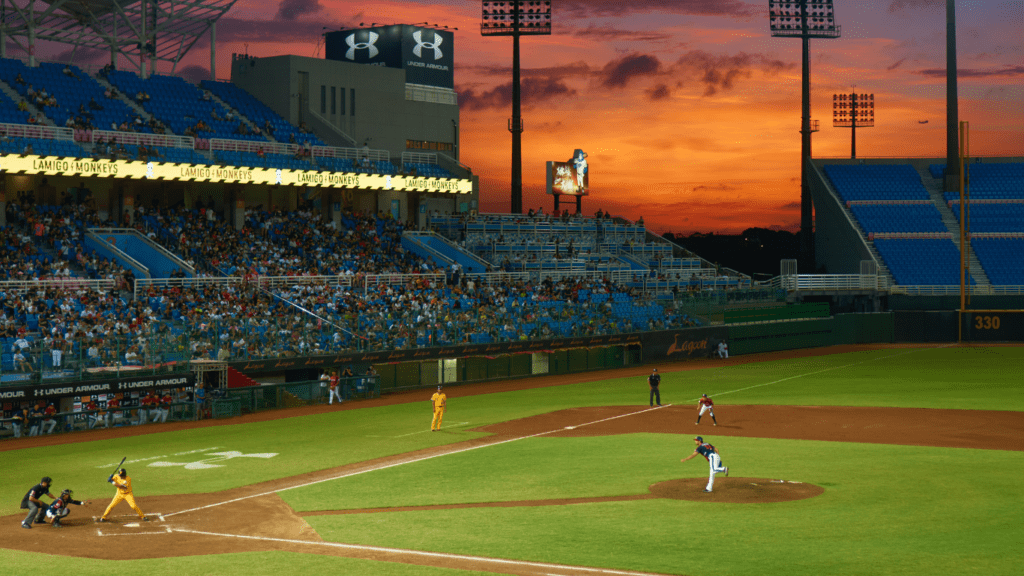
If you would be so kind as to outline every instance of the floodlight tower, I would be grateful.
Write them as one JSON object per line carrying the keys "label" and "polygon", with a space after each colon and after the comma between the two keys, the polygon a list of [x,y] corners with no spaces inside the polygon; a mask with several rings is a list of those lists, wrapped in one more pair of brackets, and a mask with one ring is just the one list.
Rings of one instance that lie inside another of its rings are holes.
{"label": "floodlight tower", "polygon": [[524,129],[521,114],[520,89],[520,56],[519,39],[521,35],[551,35],[551,0],[516,0],[494,1],[483,0],[482,6],[481,35],[486,36],[513,36],[512,87],[512,116],[508,124],[508,129],[512,135],[511,213],[522,213],[522,148],[521,135]]}
{"label": "floodlight tower", "polygon": [[802,38],[802,113],[801,132],[802,138],[801,161],[801,261],[805,269],[814,269],[812,238],[813,224],[812,202],[809,184],[808,165],[811,154],[810,83],[809,56],[809,39],[814,38],[839,38],[841,28],[835,24],[832,0],[769,0],[770,24],[772,37]]}
{"label": "floodlight tower", "polygon": [[833,127],[851,127],[851,158],[856,160],[856,128],[861,127],[874,127],[874,94],[862,94],[853,93],[849,94],[833,94]]}

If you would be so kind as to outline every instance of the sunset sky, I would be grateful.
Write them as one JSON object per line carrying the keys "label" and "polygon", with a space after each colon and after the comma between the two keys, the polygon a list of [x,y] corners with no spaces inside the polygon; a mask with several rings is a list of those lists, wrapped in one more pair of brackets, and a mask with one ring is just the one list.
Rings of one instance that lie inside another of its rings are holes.
{"label": "sunset sky", "polygon": [[[522,40],[524,207],[552,208],[552,199],[544,193],[545,160],[567,160],[575,147],[589,152],[591,195],[582,201],[586,214],[601,209],[633,219],[642,216],[655,231],[735,233],[752,226],[798,230],[799,222],[800,40],[770,37],[766,1],[718,0],[554,0],[553,34]],[[218,75],[228,75],[231,54],[316,56],[323,26],[335,29],[366,23],[427,23],[455,27],[455,82],[461,109],[461,159],[481,177],[481,211],[509,210],[511,83],[511,38],[481,37],[479,0],[239,0],[217,26]],[[811,41],[812,117],[821,121],[821,131],[814,135],[814,156],[850,156],[850,131],[831,127],[832,94],[852,91],[876,94],[876,127],[858,130],[858,156],[945,157],[945,2],[941,0],[834,0],[842,38]],[[970,122],[972,153],[977,156],[1024,156],[1024,2],[1020,0],[957,0],[960,118]],[[208,45],[197,45],[188,58],[189,72],[201,73],[209,67]]]}

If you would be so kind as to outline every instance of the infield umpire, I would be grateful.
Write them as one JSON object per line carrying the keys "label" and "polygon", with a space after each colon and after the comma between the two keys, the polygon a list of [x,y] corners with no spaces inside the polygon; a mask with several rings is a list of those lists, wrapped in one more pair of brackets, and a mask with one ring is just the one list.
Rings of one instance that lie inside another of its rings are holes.
{"label": "infield umpire", "polygon": [[24,497],[21,503],[21,509],[28,509],[29,511],[22,524],[23,529],[32,529],[32,523],[45,523],[45,512],[48,506],[38,498],[45,495],[52,499],[56,498],[49,492],[49,488],[52,483],[52,479],[47,476],[41,479],[40,483],[31,488]]}
{"label": "infield umpire", "polygon": [[651,375],[648,378],[650,389],[650,406],[655,406],[655,399],[657,402],[657,406],[661,406],[660,389],[659,391],[661,377],[656,368],[654,368]]}

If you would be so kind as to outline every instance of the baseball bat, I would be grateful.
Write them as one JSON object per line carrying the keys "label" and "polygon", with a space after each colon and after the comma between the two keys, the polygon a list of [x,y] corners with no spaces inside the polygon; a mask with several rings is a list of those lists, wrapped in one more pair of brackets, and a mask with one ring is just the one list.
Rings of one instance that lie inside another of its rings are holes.
{"label": "baseball bat", "polygon": [[117,472],[126,460],[126,457],[123,457],[121,461],[117,466],[108,479],[108,483],[113,481],[113,477]]}

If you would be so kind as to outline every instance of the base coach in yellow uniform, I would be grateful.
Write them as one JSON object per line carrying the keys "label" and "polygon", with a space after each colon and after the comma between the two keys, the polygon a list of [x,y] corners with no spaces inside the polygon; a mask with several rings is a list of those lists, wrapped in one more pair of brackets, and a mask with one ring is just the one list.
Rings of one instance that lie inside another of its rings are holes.
{"label": "base coach in yellow uniform", "polygon": [[437,391],[432,395],[431,400],[433,411],[433,418],[431,427],[431,431],[438,431],[441,429],[441,425],[446,407],[446,395],[442,390],[442,386],[438,386]]}
{"label": "base coach in yellow uniform", "polygon": [[109,514],[114,507],[122,501],[126,501],[130,507],[134,510],[142,521],[147,521],[150,519],[144,515],[134,500],[131,483],[131,479],[123,467],[107,481],[116,486],[117,492],[112,501],[103,514],[98,520],[98,522],[106,522]]}

